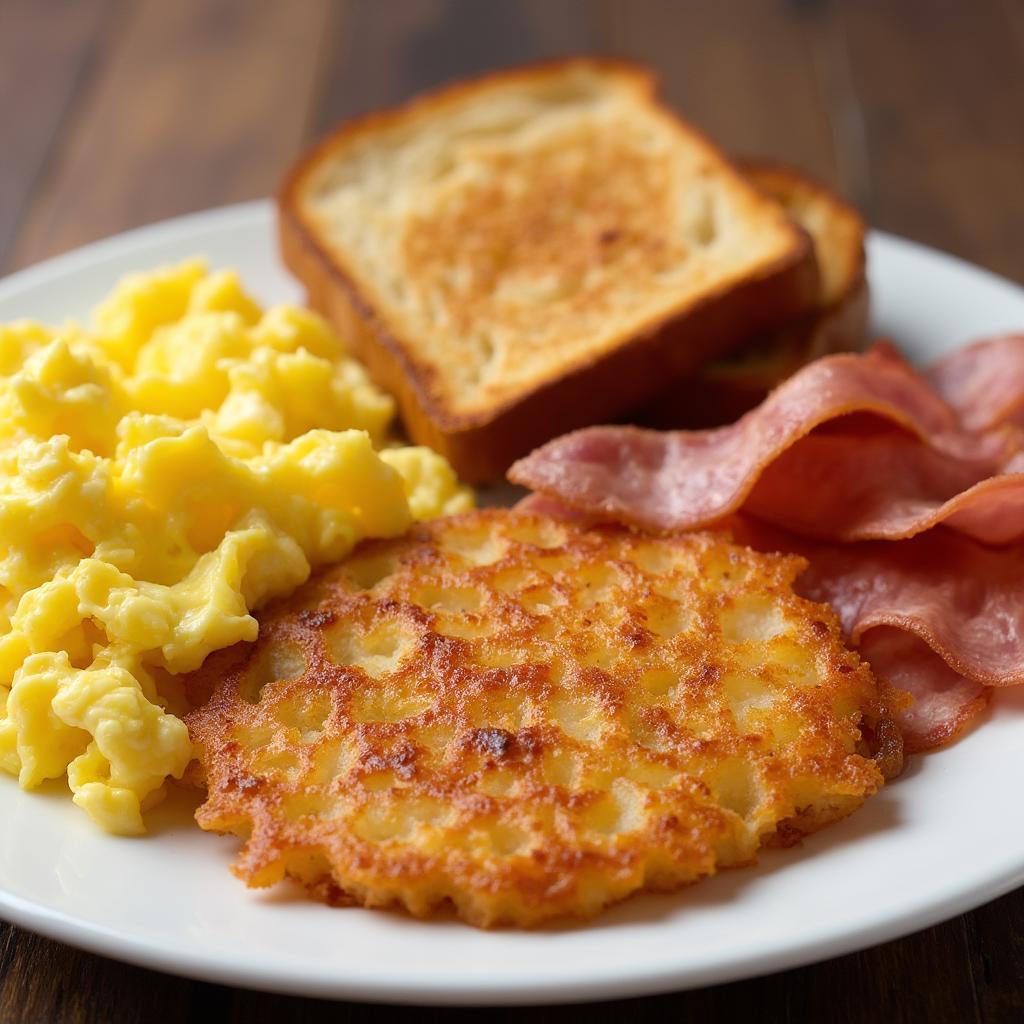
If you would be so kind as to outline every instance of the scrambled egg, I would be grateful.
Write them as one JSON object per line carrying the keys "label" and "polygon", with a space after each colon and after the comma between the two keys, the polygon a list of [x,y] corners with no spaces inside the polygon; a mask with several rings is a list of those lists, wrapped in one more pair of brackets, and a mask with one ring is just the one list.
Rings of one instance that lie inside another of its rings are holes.
{"label": "scrambled egg", "polygon": [[74,325],[55,330],[25,320],[0,328],[0,762],[26,788],[66,773],[75,803],[110,832],[142,833],[142,811],[161,798],[167,777],[180,777],[192,755],[177,675],[197,668],[210,652],[258,636],[251,610],[296,588],[316,567],[342,558],[362,538],[400,535],[412,522],[468,508],[473,500],[442,458],[426,448],[377,448],[385,442],[394,402],[373,385],[324,320],[298,307],[259,308],[230,271],[211,272],[197,261],[125,279],[95,311],[91,330]]}

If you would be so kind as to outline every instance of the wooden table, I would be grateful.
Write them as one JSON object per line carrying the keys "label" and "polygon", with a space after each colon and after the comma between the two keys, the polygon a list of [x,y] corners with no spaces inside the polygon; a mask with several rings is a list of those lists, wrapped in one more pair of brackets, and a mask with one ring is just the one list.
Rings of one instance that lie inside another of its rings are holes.
{"label": "wooden table", "polygon": [[[1019,0],[908,0],[673,2],[666,0],[348,0],[0,0],[0,271],[9,271],[122,229],[185,212],[270,194],[294,154],[338,119],[406,97],[422,87],[503,64],[577,51],[613,52],[650,61],[661,71],[668,97],[729,150],[795,161],[838,188],[878,227],[919,239],[1024,282],[1024,4]],[[757,1019],[855,1021],[976,1021],[1024,1019],[1024,889],[967,915],[897,942],[807,968],[681,995],[586,1007],[501,1011],[504,1019],[620,1020],[663,1013],[678,1021],[728,1019],[734,1013]],[[192,982],[117,964],[0,924],[0,1022],[177,1021],[210,1011],[222,1020],[268,1021],[365,1020],[377,1012],[373,1007],[305,1001]],[[448,1011],[418,1011],[420,1020],[448,1019]]]}

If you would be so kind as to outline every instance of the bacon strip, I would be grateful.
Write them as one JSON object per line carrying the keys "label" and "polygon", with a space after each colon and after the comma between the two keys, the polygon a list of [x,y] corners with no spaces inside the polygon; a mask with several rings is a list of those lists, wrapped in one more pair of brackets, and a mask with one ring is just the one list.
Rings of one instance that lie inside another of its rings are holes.
{"label": "bacon strip", "polygon": [[905,433],[889,430],[870,433],[813,434],[802,439],[765,467],[743,506],[745,510],[802,535],[849,541],[873,539],[896,540],[911,537],[942,524],[990,545],[1008,543],[1024,534],[1024,474],[1000,472],[1011,467],[998,460],[957,460],[925,446]]}
{"label": "bacon strip", "polygon": [[895,710],[895,718],[900,729],[906,754],[928,751],[952,742],[966,730],[977,716],[987,708],[992,690],[957,674],[925,643],[914,635],[890,627],[880,627],[871,630],[862,640],[859,650],[876,674],[894,688],[911,694],[912,702]]}
{"label": "bacon strip", "polygon": [[1017,334],[983,340],[958,350],[929,369],[927,375],[934,388],[956,412],[963,426],[970,430],[983,431],[1006,423],[1024,427],[1024,335]]}
{"label": "bacon strip", "polygon": [[530,493],[515,504],[514,509],[521,511],[575,523],[590,525],[600,521],[600,517],[587,513],[575,511],[557,500],[538,493]]}
{"label": "bacon strip", "polygon": [[988,543],[1004,543],[1024,534],[1024,475],[1015,474],[994,485],[989,479],[1015,468],[1020,436],[1014,432],[971,433],[960,426],[953,411],[920,375],[887,348],[877,347],[865,355],[838,355],[812,363],[777,389],[763,404],[732,425],[715,430],[662,432],[617,426],[587,428],[555,439],[513,465],[508,478],[576,509],[655,531],[703,528],[746,506],[768,520],[815,536],[847,540],[907,538],[944,522]]}

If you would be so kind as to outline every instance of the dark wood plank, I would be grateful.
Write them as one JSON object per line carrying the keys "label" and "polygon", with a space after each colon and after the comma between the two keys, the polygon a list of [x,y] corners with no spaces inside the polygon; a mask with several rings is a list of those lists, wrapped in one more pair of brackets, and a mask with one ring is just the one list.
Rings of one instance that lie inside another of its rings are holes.
{"label": "dark wood plank", "polygon": [[1017,56],[1018,61],[1024,60],[1024,6],[1017,0],[998,0],[998,6],[1007,23],[1008,30],[1015,39]]}
{"label": "dark wood plank", "polygon": [[356,0],[336,7],[326,45],[328,53],[313,125],[315,134],[321,134],[342,119],[408,99],[413,93],[448,81],[520,62],[592,50],[599,41],[591,4],[584,0],[523,0],[515,3],[472,0],[410,0],[388,7],[386,18],[375,0]]}
{"label": "dark wood plank", "polygon": [[166,3],[161,0],[141,0],[125,7],[101,67],[97,69],[18,239],[14,260],[19,266],[138,224],[206,207],[269,194],[303,141],[329,0],[298,0],[284,5],[273,0],[211,0],[205,3]]}
{"label": "dark wood plank", "polygon": [[20,930],[9,929],[0,950],[0,1021],[7,1023],[63,1022],[81,1024],[114,1019],[113,1007],[119,1020],[185,1020],[192,985],[168,976],[131,967],[103,958],[89,955]]}
{"label": "dark wood plank", "polygon": [[871,223],[945,249],[1024,282],[1024,249],[1021,245],[1020,197],[1024,156],[1024,77],[1021,73],[1021,5],[1006,6],[991,0],[965,5],[954,0],[902,0],[885,8],[884,17],[875,3],[835,5],[835,27],[846,39],[855,87],[862,102],[872,183],[864,204]]}
{"label": "dark wood plank", "polygon": [[102,49],[104,30],[121,6],[109,0],[6,0],[0,7],[0,125],[3,133],[0,166],[0,273],[7,267],[14,239],[63,127],[73,119],[77,98],[85,88]]}
{"label": "dark wood plank", "polygon": [[667,99],[729,152],[778,159],[800,165],[828,182],[837,178],[828,111],[799,18],[779,0],[754,0],[728,4],[670,3],[663,0],[603,0],[606,41],[618,53],[652,63],[661,74]]}
{"label": "dark wood plank", "polygon": [[985,1021],[1019,1021],[1024,1019],[1024,890],[1018,890],[1013,894],[989,904],[966,916],[964,920],[981,1018]]}

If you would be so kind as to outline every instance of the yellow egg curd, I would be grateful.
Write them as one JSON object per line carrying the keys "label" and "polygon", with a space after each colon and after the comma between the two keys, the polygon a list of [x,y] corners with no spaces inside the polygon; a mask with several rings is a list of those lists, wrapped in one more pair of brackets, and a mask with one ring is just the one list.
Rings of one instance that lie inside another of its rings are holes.
{"label": "yellow egg curd", "polygon": [[95,311],[91,326],[53,329],[26,320],[0,327],[0,764],[27,788],[66,774],[75,802],[105,829],[126,835],[144,831],[142,812],[161,798],[167,777],[180,777],[192,756],[178,675],[196,668],[211,651],[258,636],[252,609],[299,586],[316,567],[343,557],[361,538],[400,535],[412,522],[468,508],[473,500],[442,457],[423,447],[383,448],[394,408],[323,319],[299,307],[260,308],[242,289],[233,271],[209,272],[199,260],[125,279]]}

